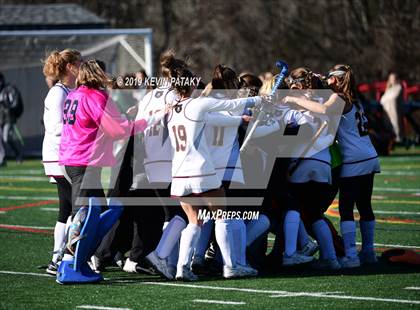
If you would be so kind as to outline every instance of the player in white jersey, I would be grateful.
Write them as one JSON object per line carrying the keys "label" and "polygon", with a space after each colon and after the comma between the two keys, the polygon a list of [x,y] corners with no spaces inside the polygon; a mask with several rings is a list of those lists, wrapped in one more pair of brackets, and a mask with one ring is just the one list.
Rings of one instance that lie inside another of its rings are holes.
{"label": "player in white jersey", "polygon": [[[169,197],[170,193],[169,189],[172,178],[171,172],[172,168],[173,149],[169,137],[167,129],[164,125],[163,121],[145,130],[144,135],[145,158],[143,163],[147,178],[150,186],[158,197]],[[179,241],[182,230],[186,227],[186,217],[180,206],[163,206],[165,213],[165,221],[161,238],[155,250],[148,254],[146,258],[162,275],[168,279],[174,279],[175,275],[178,256]],[[171,89],[169,67],[173,66],[182,67],[188,66],[183,60],[175,58],[173,51],[169,50],[161,54],[160,58],[161,72],[164,79],[164,83],[156,88],[145,96],[139,104],[137,118],[148,118],[153,115],[160,114],[164,111],[166,105],[172,103],[175,98],[175,92]],[[133,171],[137,171],[136,166]]]}
{"label": "player in white jersey", "polygon": [[[238,129],[243,117],[248,118],[250,116],[243,116],[243,109],[238,110],[214,112],[207,113],[205,120],[206,124],[205,135],[213,163],[227,195],[229,196],[230,189],[229,188],[231,184],[243,184],[244,182],[239,152]],[[209,97],[221,100],[225,100],[238,97],[239,80],[235,72],[231,69],[222,65],[217,65],[214,70],[211,84],[209,84],[203,94]],[[249,266],[247,266],[246,259],[246,227],[243,219],[233,219],[231,222],[234,238],[236,263],[244,269],[248,270],[250,275],[257,275],[257,271]],[[204,263],[204,253],[207,247],[213,226],[213,221],[206,221],[202,227],[201,232],[201,236],[194,254],[193,267],[195,269]],[[244,211],[242,208],[236,211]],[[232,211],[232,206],[228,208]]]}
{"label": "player in white jersey", "polygon": [[[340,195],[339,208],[341,220],[340,224],[345,250],[345,256],[341,261],[342,268],[351,268],[360,266],[360,262],[365,263],[373,263],[377,261],[374,246],[375,217],[371,205],[371,199],[373,187],[374,174],[380,171],[377,155],[368,135],[366,118],[363,113],[363,109],[357,101],[354,76],[350,66],[340,64],[333,67],[329,72],[327,80],[328,84],[335,93],[322,105],[313,101],[292,97],[285,98],[285,100],[291,101],[315,113],[325,114],[329,111],[340,114],[339,101],[340,96],[345,102],[337,134],[337,140],[343,160],[339,184]],[[354,204],[360,213],[360,227],[362,238],[362,251],[357,256],[356,239],[356,227],[353,214]]]}
{"label": "player in white jersey", "polygon": [[57,184],[59,200],[59,211],[57,220],[54,231],[54,247],[52,260],[45,271],[50,274],[55,275],[57,270],[57,263],[59,259],[58,252],[65,240],[66,228],[66,224],[71,214],[72,207],[71,200],[71,185],[68,177],[63,168],[58,165],[60,140],[63,124],[62,115],[65,101],[67,96],[71,89],[75,87],[75,82],[81,61],[81,55],[79,51],[70,49],[66,49],[60,52],[56,51],[49,54],[45,61],[43,71],[45,77],[58,82],[51,87],[45,99],[44,112],[43,118],[45,129],[42,151],[42,157],[45,173],[49,177],[51,182]]}
{"label": "player in white jersey", "polygon": [[[192,255],[201,230],[198,215],[199,205],[206,206],[211,210],[223,209],[225,204],[223,200],[224,194],[220,188],[221,184],[210,155],[204,132],[205,126],[205,114],[209,112],[233,110],[260,103],[262,99],[258,97],[230,100],[219,100],[215,98],[205,97],[191,98],[193,88],[186,83],[180,82],[190,80],[194,77],[191,72],[184,68],[172,68],[171,73],[176,80],[173,84],[179,98],[172,105],[172,111],[167,117],[167,124],[172,145],[174,149],[174,156],[172,164],[172,176],[171,195],[179,197],[181,204],[189,219],[189,223],[182,233],[180,244],[180,252],[178,261],[176,278],[183,280],[196,280],[197,278],[190,269]],[[229,221],[219,217],[216,220],[216,239],[221,250],[224,263],[224,277],[228,278],[240,276],[243,271],[236,264],[236,260],[232,259],[233,254],[232,233]],[[218,197],[219,201],[213,199]]]}

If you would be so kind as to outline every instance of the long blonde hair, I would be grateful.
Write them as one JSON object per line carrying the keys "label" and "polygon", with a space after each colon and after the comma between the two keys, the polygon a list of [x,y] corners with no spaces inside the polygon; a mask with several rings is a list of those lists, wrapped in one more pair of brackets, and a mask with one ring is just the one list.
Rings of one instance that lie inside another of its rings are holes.
{"label": "long blonde hair", "polygon": [[101,68],[98,63],[94,60],[89,60],[82,63],[79,69],[79,73],[76,82],[76,88],[82,85],[86,86],[90,88],[97,89],[105,88],[108,86],[112,85],[112,81]]}
{"label": "long blonde hair", "polygon": [[67,64],[73,64],[77,62],[77,61],[81,61],[81,54],[78,50],[72,49],[66,49],[60,52],[57,50],[53,51],[45,58],[44,63],[43,72],[44,76],[53,80],[59,80],[63,79],[67,72]]}

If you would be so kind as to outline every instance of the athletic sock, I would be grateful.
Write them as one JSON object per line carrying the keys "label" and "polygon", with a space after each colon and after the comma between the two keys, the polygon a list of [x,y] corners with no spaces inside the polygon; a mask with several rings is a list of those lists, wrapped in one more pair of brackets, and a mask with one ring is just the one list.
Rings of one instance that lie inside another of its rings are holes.
{"label": "athletic sock", "polygon": [[177,215],[176,214],[169,222],[164,229],[160,240],[156,250],[158,257],[163,258],[167,258],[171,253],[173,248],[180,238],[182,232],[186,225],[186,224],[183,218]]}
{"label": "athletic sock", "polygon": [[287,212],[284,221],[283,230],[284,228],[285,248],[285,255],[287,256],[291,256],[296,252],[297,244],[297,240],[300,220],[300,216],[299,212],[292,210],[288,211]]}
{"label": "athletic sock", "polygon": [[327,223],[322,219],[320,219],[312,224],[312,228],[316,238],[319,244],[321,252],[320,255],[322,259],[337,259],[336,254],[333,242],[331,231]]}
{"label": "athletic sock", "polygon": [[246,239],[246,243],[247,247],[251,245],[256,239],[268,230],[270,226],[270,222],[267,216],[262,214],[261,213],[258,219],[259,220],[253,220],[249,221],[246,225],[246,232],[247,234]]}
{"label": "athletic sock", "polygon": [[196,256],[200,256],[204,258],[206,250],[207,250],[214,223],[214,221],[209,219],[209,220],[204,221],[203,225],[201,227],[201,234],[196,246],[194,255]]}
{"label": "athletic sock", "polygon": [[242,219],[232,220],[233,232],[233,234],[235,249],[236,262],[241,265],[246,265],[246,247],[247,239],[246,226],[243,220]]}
{"label": "athletic sock", "polygon": [[59,251],[62,247],[64,242],[65,242],[66,230],[66,223],[56,222],[55,228],[54,231],[54,247],[53,251],[52,262],[57,263],[57,261],[59,257]]}
{"label": "athletic sock", "polygon": [[302,249],[309,241],[309,237],[304,224],[302,220],[300,220],[298,233],[298,237],[299,247]]}
{"label": "athletic sock", "polygon": [[359,221],[360,228],[362,240],[362,251],[365,252],[370,252],[374,251],[374,242],[375,224],[375,220],[371,221]]}
{"label": "athletic sock", "polygon": [[232,225],[230,220],[218,219],[215,222],[215,232],[216,240],[220,249],[222,256],[224,265],[231,267],[236,267],[236,260],[234,248],[234,242],[232,232]]}
{"label": "athletic sock", "polygon": [[342,235],[345,249],[345,253],[347,257],[354,258],[357,256],[356,239],[356,225],[354,221],[341,221],[340,224],[341,233]]}
{"label": "athletic sock", "polygon": [[201,228],[196,224],[189,223],[186,228],[182,231],[180,240],[179,259],[178,257],[177,269],[180,270],[185,267],[189,269],[190,267],[192,256],[197,242],[200,236]]}

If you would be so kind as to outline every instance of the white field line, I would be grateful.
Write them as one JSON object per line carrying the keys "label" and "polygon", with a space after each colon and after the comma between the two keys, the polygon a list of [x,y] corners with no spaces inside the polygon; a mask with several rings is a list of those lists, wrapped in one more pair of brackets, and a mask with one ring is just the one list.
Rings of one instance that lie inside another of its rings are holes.
{"label": "white field line", "polygon": [[296,292],[280,291],[266,290],[250,289],[230,287],[221,287],[205,285],[181,284],[177,283],[157,282],[144,282],[141,284],[151,285],[170,286],[179,287],[194,288],[210,290],[235,291],[240,292],[269,294],[273,297],[279,297],[286,295],[291,295],[289,297],[301,296],[306,297],[328,298],[337,299],[357,300],[366,301],[377,301],[398,303],[409,304],[420,304],[420,300],[393,299],[389,298],[364,297],[362,296],[336,295],[330,293],[314,292],[313,293],[307,292]]}
{"label": "white field line", "polygon": [[38,177],[32,176],[6,176],[0,175],[0,180],[9,180],[11,181],[16,180],[27,181],[44,182],[48,182],[49,180],[49,178],[45,176]]}
{"label": "white field line", "polygon": [[193,302],[200,303],[220,304],[231,305],[244,305],[247,303],[243,302],[225,301],[220,300],[216,300],[198,299],[194,299]]}
{"label": "white field line", "polygon": [[[401,248],[416,249],[420,249],[420,245],[416,246],[410,245],[392,244],[386,244],[378,243],[374,243],[374,246],[377,247],[395,248]],[[268,237],[267,240],[269,241],[273,241],[276,239],[272,237]],[[357,245],[361,245],[361,242],[356,242]]]}
{"label": "white field line", "polygon": [[44,174],[44,170],[40,169],[19,170],[13,169],[8,169],[1,172],[0,177],[4,175],[13,175],[11,176],[20,175],[25,175],[23,176],[30,175],[42,175]]}
{"label": "white field line", "polygon": [[[420,212],[402,211],[394,211],[374,210],[374,213],[377,214],[389,214],[406,215],[420,215]],[[357,213],[357,211],[354,212]]]}
{"label": "white field line", "polygon": [[8,224],[4,224],[0,223],[0,226],[7,228],[8,227],[14,228],[12,227],[22,228],[39,229],[52,230],[55,228],[53,227],[37,226],[32,226],[20,225]]}
{"label": "white field line", "polygon": [[58,200],[58,198],[56,195],[55,197],[51,196],[10,196],[0,195],[0,200]]}
{"label": "white field line", "polygon": [[418,188],[402,188],[384,187],[374,187],[374,193],[375,191],[382,192],[413,192],[420,193],[420,189]]}
{"label": "white field line", "polygon": [[384,170],[379,174],[383,175],[400,176],[419,176],[420,174],[418,171],[396,171]]}
{"label": "white field line", "polygon": [[[55,212],[59,211],[59,208],[48,208],[44,207],[46,208],[40,208],[40,210],[45,211],[51,211]],[[419,213],[420,215],[420,212]]]}
{"label": "white field line", "polygon": [[31,273],[23,272],[7,271],[0,271],[0,274],[6,274],[17,275],[21,275],[38,276],[43,277],[54,278],[51,275],[38,273]]}
{"label": "white field line", "polygon": [[[232,291],[250,293],[269,294],[273,296],[286,295],[295,296],[299,296],[312,297],[324,298],[341,299],[353,300],[370,301],[378,301],[398,303],[411,304],[420,304],[420,300],[391,299],[385,298],[368,297],[356,296],[336,295],[332,295],[331,292],[312,292],[314,293],[306,292],[290,292],[286,291],[266,290],[244,288],[226,287],[221,287],[205,285],[182,284],[178,283],[158,282],[142,282],[139,284],[147,285],[168,286],[179,287],[194,288],[210,290]],[[4,271],[0,270],[0,274],[25,275],[34,276],[47,277],[51,278],[51,276],[45,274],[35,273],[30,273],[10,271]],[[109,308],[88,308],[91,309],[111,309]],[[121,309],[128,310],[127,308],[110,308],[121,310]]]}
{"label": "white field line", "polygon": [[93,309],[110,310],[131,310],[130,308],[126,308],[110,307],[103,306],[89,305],[80,305],[82,306],[78,306],[75,308],[84,309]]}
{"label": "white field line", "polygon": [[410,290],[420,290],[420,287],[405,287],[405,289]]}

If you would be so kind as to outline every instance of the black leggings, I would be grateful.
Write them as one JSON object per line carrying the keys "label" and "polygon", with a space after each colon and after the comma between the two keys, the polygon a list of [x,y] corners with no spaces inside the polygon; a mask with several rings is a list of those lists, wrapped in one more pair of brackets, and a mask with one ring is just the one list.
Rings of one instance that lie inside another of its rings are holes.
{"label": "black leggings", "polygon": [[63,178],[56,177],[54,178],[57,184],[58,195],[59,199],[59,210],[57,222],[66,223],[68,218],[71,214],[72,210],[72,189],[71,185],[67,180],[66,178],[62,177]]}
{"label": "black leggings", "polygon": [[65,166],[66,171],[70,178],[72,183],[72,215],[75,215],[80,208],[80,207],[88,205],[88,200],[90,197],[103,198],[101,202],[102,208],[104,210],[107,204],[104,191],[102,187],[101,178],[101,167],[70,166]]}
{"label": "black leggings", "polygon": [[353,210],[355,203],[360,216],[360,220],[365,221],[369,221],[376,220],[372,209],[371,200],[372,192],[373,188],[374,174],[372,174],[350,177],[339,178],[339,210],[341,221],[354,221]]}
{"label": "black leggings", "polygon": [[310,223],[312,223],[318,220],[323,218],[323,214],[328,207],[330,202],[330,198],[331,186],[327,183],[323,183],[312,181],[304,183],[289,183],[289,189],[291,194],[294,198],[297,203],[290,206],[289,209],[301,212],[305,215],[305,219]]}

